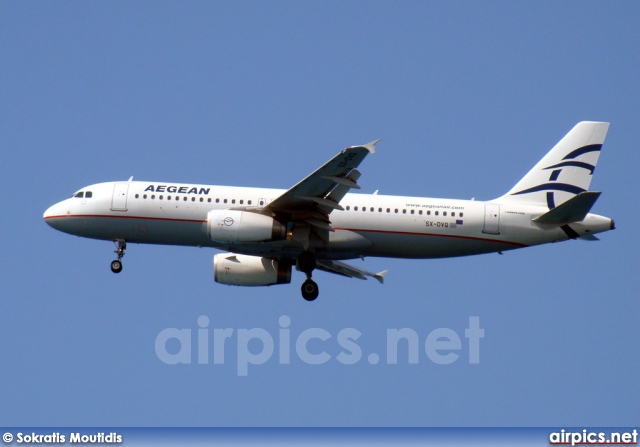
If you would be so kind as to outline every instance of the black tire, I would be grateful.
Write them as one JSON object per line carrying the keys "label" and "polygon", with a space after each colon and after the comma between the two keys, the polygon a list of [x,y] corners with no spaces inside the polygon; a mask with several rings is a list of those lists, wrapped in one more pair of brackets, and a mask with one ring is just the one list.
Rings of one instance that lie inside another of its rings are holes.
{"label": "black tire", "polygon": [[122,271],[122,264],[120,260],[115,260],[111,262],[111,269],[113,273],[118,273]]}
{"label": "black tire", "polygon": [[311,279],[307,279],[301,286],[301,290],[303,298],[308,301],[313,301],[318,297],[319,293],[319,289],[317,284]]}

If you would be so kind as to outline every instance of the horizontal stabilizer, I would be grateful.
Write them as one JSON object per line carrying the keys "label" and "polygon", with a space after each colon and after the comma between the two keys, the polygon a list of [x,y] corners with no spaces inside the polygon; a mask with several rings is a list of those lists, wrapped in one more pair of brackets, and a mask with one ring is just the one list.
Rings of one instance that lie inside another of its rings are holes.
{"label": "horizontal stabilizer", "polygon": [[532,220],[537,223],[545,224],[564,225],[570,223],[579,222],[583,220],[589,212],[601,193],[599,192],[592,192],[586,191],[579,194],[547,212]]}

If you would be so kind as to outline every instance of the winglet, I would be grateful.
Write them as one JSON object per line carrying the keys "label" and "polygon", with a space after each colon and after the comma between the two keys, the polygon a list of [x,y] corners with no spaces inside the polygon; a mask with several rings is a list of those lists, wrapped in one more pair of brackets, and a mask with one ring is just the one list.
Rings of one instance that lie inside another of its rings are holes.
{"label": "winglet", "polygon": [[384,270],[372,276],[380,282],[380,284],[383,284],[384,278],[384,276],[390,271],[388,270]]}
{"label": "winglet", "polygon": [[380,138],[376,140],[361,146],[362,147],[366,148],[370,153],[375,154],[375,146],[380,142]]}

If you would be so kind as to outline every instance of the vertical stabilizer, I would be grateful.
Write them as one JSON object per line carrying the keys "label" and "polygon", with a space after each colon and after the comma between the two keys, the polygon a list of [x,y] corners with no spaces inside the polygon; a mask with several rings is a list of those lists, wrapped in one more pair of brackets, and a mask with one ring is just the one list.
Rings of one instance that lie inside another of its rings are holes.
{"label": "vertical stabilizer", "polygon": [[608,122],[585,122],[579,123],[543,158],[505,195],[495,200],[501,202],[516,202],[547,206],[552,209],[579,194],[588,190],[609,125]]}

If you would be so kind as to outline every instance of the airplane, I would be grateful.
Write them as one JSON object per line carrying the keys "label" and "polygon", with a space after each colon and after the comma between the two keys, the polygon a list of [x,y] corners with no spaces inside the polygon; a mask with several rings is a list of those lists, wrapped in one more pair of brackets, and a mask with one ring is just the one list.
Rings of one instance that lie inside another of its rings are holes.
{"label": "airplane", "polygon": [[46,223],[59,231],[83,237],[114,241],[118,258],[110,263],[114,274],[122,270],[122,258],[128,243],[213,247],[225,251],[213,256],[214,280],[222,284],[240,286],[266,286],[290,283],[293,267],[307,276],[300,289],[304,300],[314,301],[320,290],[311,276],[315,269],[357,279],[373,278],[382,283],[387,270],[374,273],[344,262],[350,259],[373,257],[425,259],[496,253],[570,239],[597,240],[596,234],[615,229],[614,220],[589,212],[601,193],[588,190],[608,128],[609,122],[578,122],[517,184],[501,197],[487,201],[443,199],[348,193],[361,187],[357,183],[361,175],[357,169],[366,156],[374,153],[379,140],[360,146],[348,147],[288,190],[139,181],[133,180],[95,184],[82,188],[70,197],[48,208],[43,217]]}

